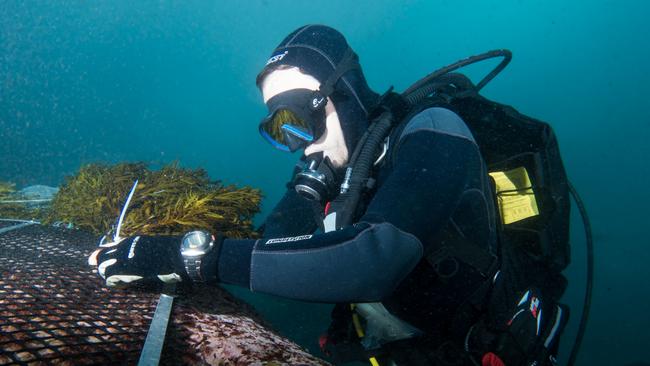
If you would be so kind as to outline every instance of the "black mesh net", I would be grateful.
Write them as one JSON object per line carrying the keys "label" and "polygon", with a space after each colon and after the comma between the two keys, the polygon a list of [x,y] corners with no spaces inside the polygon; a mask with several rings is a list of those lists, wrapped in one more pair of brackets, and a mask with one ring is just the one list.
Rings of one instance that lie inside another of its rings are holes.
{"label": "black mesh net", "polygon": [[88,254],[95,246],[95,238],[82,232],[34,225],[0,234],[0,364],[44,362],[76,364],[87,363],[110,363],[114,361],[133,363],[138,359],[156,303],[155,297],[148,294],[131,295],[124,291],[112,291],[102,286],[100,279],[84,262]]}
{"label": "black mesh net", "polygon": [[[35,225],[0,233],[0,365],[18,364],[23,365],[133,364],[137,363],[159,297],[159,293],[108,289],[86,261],[88,255],[96,248],[97,238],[81,231]],[[320,360],[314,358],[289,341],[268,330],[250,308],[219,288],[196,288],[192,292],[187,289],[175,300],[161,361],[164,364],[261,364],[267,362],[295,364],[323,364]],[[16,224],[0,220],[0,230]]]}

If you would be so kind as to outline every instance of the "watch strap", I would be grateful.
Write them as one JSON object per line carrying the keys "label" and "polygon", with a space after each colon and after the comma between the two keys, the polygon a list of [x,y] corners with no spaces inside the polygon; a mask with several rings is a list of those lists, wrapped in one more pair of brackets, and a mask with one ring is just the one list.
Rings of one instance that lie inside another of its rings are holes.
{"label": "watch strap", "polygon": [[200,275],[204,282],[209,283],[213,283],[217,282],[218,278],[217,274],[218,270],[218,261],[221,254],[221,249],[223,238],[221,238],[217,235],[215,235],[215,239],[214,246],[211,251],[201,258]]}
{"label": "watch strap", "polygon": [[201,268],[202,256],[200,257],[184,257],[183,260],[185,269],[188,275],[193,282],[204,282],[204,281],[201,275]]}
{"label": "watch strap", "polygon": [[207,282],[209,283],[217,281],[217,265],[223,238],[219,235],[214,235],[215,239],[213,248],[202,256],[192,257],[185,257],[181,255],[187,276],[194,282]]}

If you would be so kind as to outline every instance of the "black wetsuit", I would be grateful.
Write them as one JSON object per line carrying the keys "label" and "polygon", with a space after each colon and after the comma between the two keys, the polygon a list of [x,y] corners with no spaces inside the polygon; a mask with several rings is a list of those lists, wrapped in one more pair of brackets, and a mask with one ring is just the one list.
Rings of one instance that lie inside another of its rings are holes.
{"label": "black wetsuit", "polygon": [[467,332],[470,320],[458,323],[455,313],[484,282],[484,275],[462,262],[453,263],[451,276],[441,279],[437,269],[426,259],[443,247],[441,232],[451,232],[487,252],[496,253],[496,235],[494,210],[488,174],[477,145],[465,123],[451,110],[436,107],[427,109],[408,119],[392,133],[388,157],[376,171],[376,189],[367,202],[365,212],[355,224],[333,232],[316,233],[320,223],[311,203],[300,197],[290,188],[265,222],[264,238],[256,240],[227,239],[222,242],[218,263],[218,278],[222,282],[244,286],[256,291],[301,300],[331,303],[382,302],[390,312],[424,331],[428,342],[439,344],[452,338],[459,341]]}

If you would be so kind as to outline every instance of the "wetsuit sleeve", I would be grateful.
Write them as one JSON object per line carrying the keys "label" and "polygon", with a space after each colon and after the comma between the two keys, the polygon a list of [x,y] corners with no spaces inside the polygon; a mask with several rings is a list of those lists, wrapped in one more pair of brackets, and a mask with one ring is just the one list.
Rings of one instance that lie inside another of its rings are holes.
{"label": "wetsuit sleeve", "polygon": [[252,290],[307,301],[330,302],[366,302],[379,301],[388,296],[413,269],[426,251],[427,237],[441,228],[449,219],[466,185],[472,160],[480,159],[475,143],[462,134],[450,133],[450,128],[437,130],[431,118],[452,119],[451,123],[465,124],[452,112],[445,109],[443,114],[415,116],[416,123],[406,128],[398,143],[394,167],[376,193],[365,214],[358,223],[337,231],[314,235],[254,240],[223,240],[218,263],[218,277],[223,282],[246,286]]}
{"label": "wetsuit sleeve", "polygon": [[318,226],[314,218],[314,209],[309,201],[299,196],[294,189],[292,185],[288,185],[288,190],[282,198],[276,205],[265,221],[262,227],[262,233],[263,237],[268,238],[283,236],[293,236],[313,232]]}

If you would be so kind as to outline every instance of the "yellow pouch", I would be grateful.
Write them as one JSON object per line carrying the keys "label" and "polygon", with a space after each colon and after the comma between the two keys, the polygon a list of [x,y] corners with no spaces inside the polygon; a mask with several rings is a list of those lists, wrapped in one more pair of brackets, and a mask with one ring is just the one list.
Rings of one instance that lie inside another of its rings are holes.
{"label": "yellow pouch", "polygon": [[523,167],[519,167],[508,171],[489,172],[495,181],[499,210],[503,224],[510,224],[524,219],[530,217],[539,215],[539,212],[535,196],[527,170]]}

